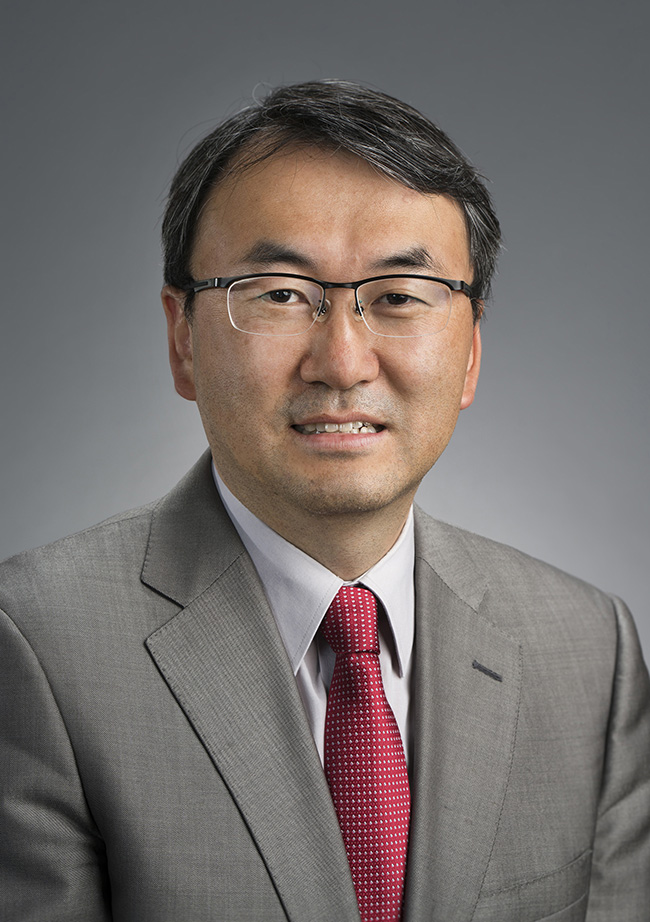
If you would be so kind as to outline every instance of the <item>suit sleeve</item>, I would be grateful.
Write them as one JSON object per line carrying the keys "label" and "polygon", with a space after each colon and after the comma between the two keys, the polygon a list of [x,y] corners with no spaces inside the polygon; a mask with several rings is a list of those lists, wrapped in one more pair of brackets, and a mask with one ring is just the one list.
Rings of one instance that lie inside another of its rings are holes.
{"label": "suit sleeve", "polygon": [[618,631],[617,667],[614,680],[605,764],[593,857],[592,876],[587,917],[588,922],[648,922],[650,918],[650,684],[632,618],[622,602],[614,600]]}
{"label": "suit sleeve", "polygon": [[0,613],[0,918],[17,922],[106,922],[111,919],[103,844],[87,807],[70,740],[46,675],[28,642],[4,612]]}

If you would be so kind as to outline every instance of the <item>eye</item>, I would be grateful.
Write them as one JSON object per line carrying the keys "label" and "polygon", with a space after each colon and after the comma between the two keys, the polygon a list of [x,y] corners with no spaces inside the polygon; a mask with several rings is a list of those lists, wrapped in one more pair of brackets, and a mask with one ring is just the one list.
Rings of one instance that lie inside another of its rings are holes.
{"label": "eye", "polygon": [[416,296],[413,292],[394,290],[380,291],[376,293],[371,303],[371,305],[374,310],[406,308],[414,308],[422,304],[422,300]]}
{"label": "eye", "polygon": [[313,299],[318,300],[318,296],[298,288],[274,288],[260,291],[257,295],[257,298],[271,305],[286,306],[292,306],[311,305]]}
{"label": "eye", "polygon": [[403,306],[410,300],[412,300],[412,296],[395,292],[388,292],[380,298],[378,300],[392,306]]}
{"label": "eye", "polygon": [[450,306],[450,293],[448,288],[431,279],[415,276],[410,276],[372,281],[362,286],[359,291],[359,297],[362,307],[368,306],[374,313],[390,314],[396,318],[410,316],[415,313],[441,310],[448,311]]}
{"label": "eye", "polygon": [[286,304],[294,302],[299,299],[299,294],[296,292],[289,289],[277,289],[264,293],[261,297],[273,303],[280,304]]}

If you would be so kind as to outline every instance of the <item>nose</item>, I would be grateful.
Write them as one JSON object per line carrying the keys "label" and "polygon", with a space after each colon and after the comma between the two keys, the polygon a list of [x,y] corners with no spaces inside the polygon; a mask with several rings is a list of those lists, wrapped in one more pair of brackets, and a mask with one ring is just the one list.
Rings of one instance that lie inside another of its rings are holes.
{"label": "nose", "polygon": [[300,369],[302,379],[309,383],[322,383],[334,389],[343,390],[374,380],[379,372],[379,362],[374,341],[378,338],[371,333],[355,310],[354,292],[338,290],[326,302],[327,310],[322,319],[314,324],[308,333],[309,341]]}

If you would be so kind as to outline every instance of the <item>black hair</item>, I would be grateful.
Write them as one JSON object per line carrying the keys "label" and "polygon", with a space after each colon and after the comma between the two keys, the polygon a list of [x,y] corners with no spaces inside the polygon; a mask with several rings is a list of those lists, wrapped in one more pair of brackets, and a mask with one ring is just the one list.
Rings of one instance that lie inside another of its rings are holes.
{"label": "black hair", "polygon": [[[303,145],[350,152],[377,168],[382,173],[419,192],[445,194],[454,199],[462,209],[468,230],[475,320],[482,314],[481,300],[488,298],[500,243],[500,228],[483,178],[445,133],[413,107],[374,89],[346,81],[326,80],[281,87],[222,123],[195,146],[178,169],[171,185],[162,227],[165,283],[184,290],[192,284],[190,265],[195,234],[201,210],[213,187],[228,175],[239,174],[289,146]],[[190,315],[193,299],[191,292],[184,305]]]}

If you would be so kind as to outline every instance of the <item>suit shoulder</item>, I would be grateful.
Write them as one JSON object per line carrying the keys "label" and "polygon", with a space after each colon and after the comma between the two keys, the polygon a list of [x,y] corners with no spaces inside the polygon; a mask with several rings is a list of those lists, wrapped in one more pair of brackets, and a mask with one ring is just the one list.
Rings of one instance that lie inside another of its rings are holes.
{"label": "suit shoulder", "polygon": [[160,500],[142,506],[121,512],[82,530],[35,548],[23,551],[0,562],[0,585],[15,573],[74,561],[92,554],[94,550],[107,549],[114,545],[120,546],[125,542],[136,540],[143,534],[147,535],[152,515]]}
{"label": "suit shoulder", "polygon": [[603,591],[583,580],[511,546],[437,520],[418,509],[416,515],[416,551],[430,561],[434,569],[443,568],[446,572],[462,573],[470,569],[482,575],[490,595],[501,600],[502,605],[525,606],[534,611],[538,606],[556,606],[558,610],[596,608],[610,620],[615,607],[621,603]]}
{"label": "suit shoulder", "polygon": [[104,585],[108,588],[115,580],[118,573],[120,580],[138,582],[146,549],[152,515],[158,503],[153,503],[123,512],[78,532],[37,548],[24,551],[0,563],[0,609],[12,613],[40,608],[56,601],[83,595],[86,588]]}

